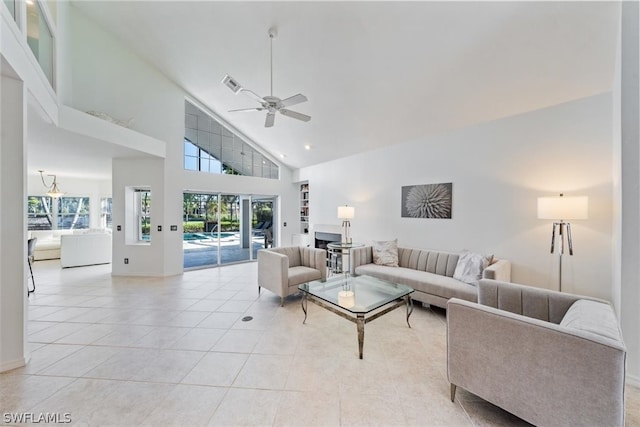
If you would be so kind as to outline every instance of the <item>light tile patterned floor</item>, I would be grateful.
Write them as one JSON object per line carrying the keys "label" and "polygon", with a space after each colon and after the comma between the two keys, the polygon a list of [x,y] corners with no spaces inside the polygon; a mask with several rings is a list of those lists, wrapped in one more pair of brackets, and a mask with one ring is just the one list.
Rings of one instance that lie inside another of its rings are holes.
{"label": "light tile patterned floor", "polygon": [[[34,264],[38,289],[29,302],[29,338],[33,357],[28,366],[0,375],[1,413],[69,413],[75,425],[180,425],[349,426],[372,425],[458,426],[527,425],[523,421],[460,389],[455,403],[450,402],[446,370],[445,311],[417,306],[411,318],[412,329],[407,327],[402,308],[366,325],[364,361],[357,358],[356,325],[310,303],[307,324],[303,325],[299,297],[290,297],[281,309],[278,297],[265,290],[258,299],[255,263],[188,272],[181,276],[165,278],[117,278],[110,275],[111,265],[61,269],[58,261],[41,261]],[[627,425],[640,425],[640,390],[627,387]],[[244,323],[243,316],[253,316],[253,320]]]}

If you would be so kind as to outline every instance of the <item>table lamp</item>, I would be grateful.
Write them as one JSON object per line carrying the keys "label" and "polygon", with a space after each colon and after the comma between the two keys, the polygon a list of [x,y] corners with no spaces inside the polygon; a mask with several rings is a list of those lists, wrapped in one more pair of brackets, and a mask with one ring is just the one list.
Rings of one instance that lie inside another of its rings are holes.
{"label": "table lamp", "polygon": [[339,206],[337,209],[337,214],[338,218],[343,220],[342,225],[343,230],[342,237],[342,243],[346,243],[348,244],[352,242],[352,241],[349,235],[350,227],[350,219],[353,219],[355,211],[354,207],[345,205],[346,206]]}

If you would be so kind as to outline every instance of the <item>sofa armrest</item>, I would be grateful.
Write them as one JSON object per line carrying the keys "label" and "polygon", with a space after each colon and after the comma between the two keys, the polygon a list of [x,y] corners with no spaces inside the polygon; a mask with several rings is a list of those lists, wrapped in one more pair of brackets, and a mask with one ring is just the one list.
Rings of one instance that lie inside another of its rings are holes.
{"label": "sofa armrest", "polygon": [[366,246],[362,247],[352,248],[350,252],[350,273],[355,276],[355,269],[359,266],[373,263],[372,246]]}
{"label": "sofa armrest", "polygon": [[483,270],[482,279],[490,279],[503,281],[507,282],[511,282],[511,264],[509,260],[500,259],[495,262]]}
{"label": "sofa armrest", "polygon": [[325,281],[327,277],[327,252],[323,249],[313,248],[309,248],[312,252],[315,261],[314,268],[321,270],[321,281]]}
{"label": "sofa armrest", "polygon": [[258,282],[259,286],[270,290],[280,296],[287,296],[288,280],[289,258],[287,255],[266,249],[258,250]]}
{"label": "sofa armrest", "polygon": [[622,343],[583,331],[564,328],[558,325],[458,299],[451,299],[447,305],[447,373],[450,383],[465,389],[536,425],[624,425],[624,388],[626,351]]}

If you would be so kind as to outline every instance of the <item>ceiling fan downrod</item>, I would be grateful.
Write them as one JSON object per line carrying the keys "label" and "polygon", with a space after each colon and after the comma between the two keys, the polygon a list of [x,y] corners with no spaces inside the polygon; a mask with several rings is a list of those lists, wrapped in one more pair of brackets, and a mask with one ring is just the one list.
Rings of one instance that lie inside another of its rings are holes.
{"label": "ceiling fan downrod", "polygon": [[276,27],[272,27],[268,30],[268,34],[270,38],[270,96],[273,96],[273,40],[277,35],[277,29]]}

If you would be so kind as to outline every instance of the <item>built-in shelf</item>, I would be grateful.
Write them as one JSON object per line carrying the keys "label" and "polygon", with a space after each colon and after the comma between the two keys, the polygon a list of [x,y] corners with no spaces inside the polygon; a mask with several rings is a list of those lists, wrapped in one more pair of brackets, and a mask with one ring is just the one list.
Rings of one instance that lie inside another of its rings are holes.
{"label": "built-in shelf", "polygon": [[309,182],[305,182],[300,184],[299,190],[300,194],[300,233],[305,234],[309,233]]}

